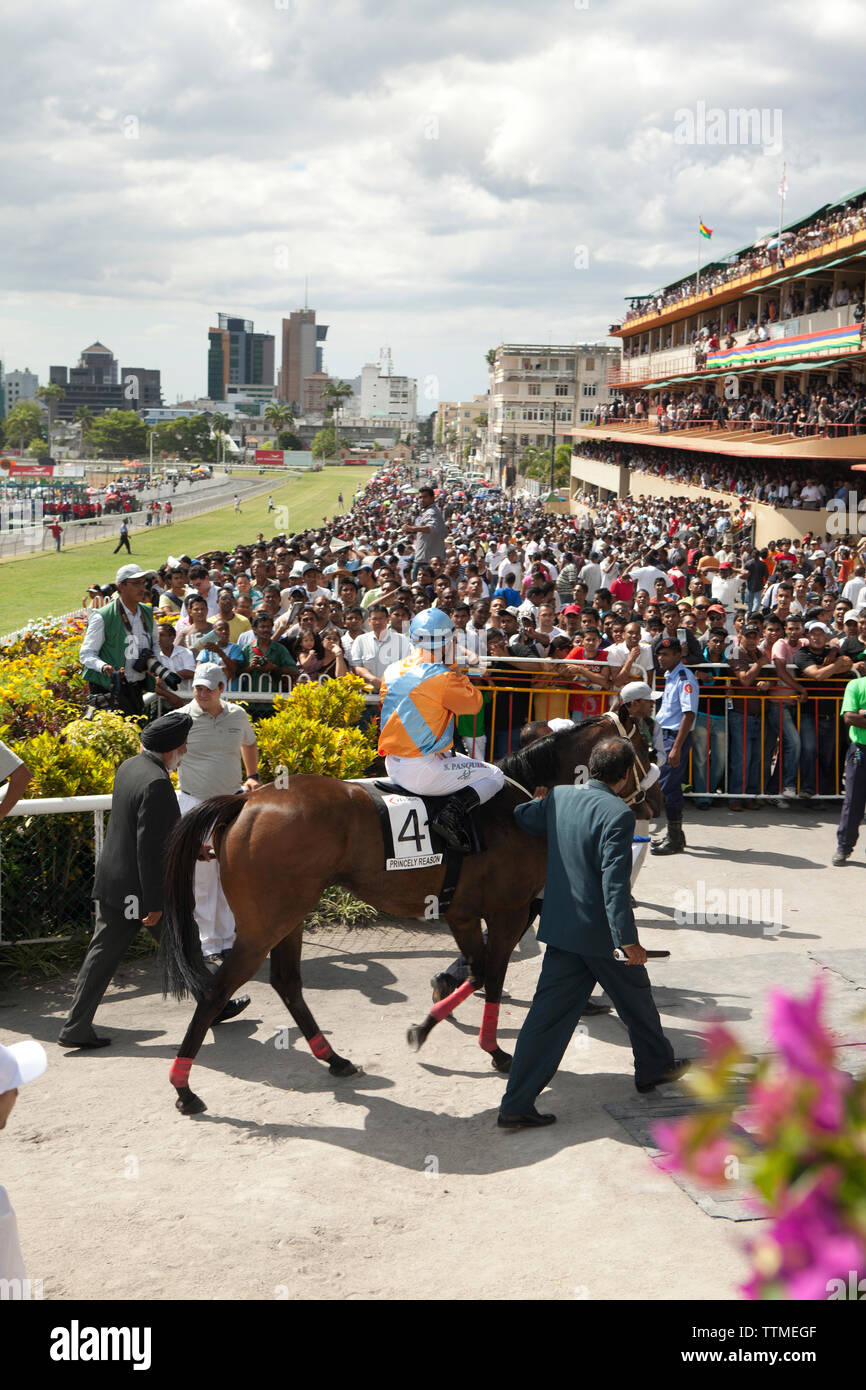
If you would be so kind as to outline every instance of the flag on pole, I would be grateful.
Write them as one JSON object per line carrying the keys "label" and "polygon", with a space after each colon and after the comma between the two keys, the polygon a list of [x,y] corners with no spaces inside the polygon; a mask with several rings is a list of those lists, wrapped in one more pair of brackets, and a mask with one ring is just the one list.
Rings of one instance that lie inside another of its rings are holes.
{"label": "flag on pole", "polygon": [[699,223],[699,233],[708,239],[713,235],[713,229],[708,228],[701,220]]}
{"label": "flag on pole", "polygon": [[786,176],[786,166],[783,166],[782,174],[779,186],[779,194],[782,199],[787,195],[788,187]]}

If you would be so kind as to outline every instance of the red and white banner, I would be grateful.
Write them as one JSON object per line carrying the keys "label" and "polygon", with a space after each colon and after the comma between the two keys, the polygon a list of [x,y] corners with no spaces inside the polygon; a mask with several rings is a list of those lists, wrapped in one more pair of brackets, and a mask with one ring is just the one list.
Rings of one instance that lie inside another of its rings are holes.
{"label": "red and white banner", "polygon": [[283,450],[265,449],[256,449],[255,454],[255,461],[257,465],[277,466],[282,467],[285,461]]}
{"label": "red and white banner", "polygon": [[10,461],[8,465],[10,477],[24,477],[28,476],[45,477],[52,477],[54,473],[54,465],[25,464]]}
{"label": "red and white banner", "polygon": [[367,465],[369,461],[366,457],[348,456],[344,456],[342,462],[344,466],[361,465]]}

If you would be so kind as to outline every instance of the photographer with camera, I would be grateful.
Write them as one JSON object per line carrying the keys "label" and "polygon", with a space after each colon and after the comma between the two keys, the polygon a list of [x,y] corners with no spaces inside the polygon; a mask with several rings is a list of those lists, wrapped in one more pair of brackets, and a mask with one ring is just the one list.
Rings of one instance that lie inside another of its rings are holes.
{"label": "photographer with camera", "polygon": [[151,671],[155,679],[156,694],[170,709],[177,709],[186,704],[191,695],[190,685],[186,697],[176,694],[180,685],[188,682],[194,673],[196,664],[194,654],[176,642],[175,620],[170,617],[158,618],[158,649],[156,654],[160,667]]}
{"label": "photographer with camera", "polygon": [[116,577],[117,595],[99,609],[91,609],[79,657],[89,684],[92,704],[98,708],[118,710],[127,715],[141,715],[144,711],[143,697],[147,684],[149,662],[154,661],[155,635],[152,605],[141,601],[149,593],[154,571],[144,571],[134,563],[119,568]]}

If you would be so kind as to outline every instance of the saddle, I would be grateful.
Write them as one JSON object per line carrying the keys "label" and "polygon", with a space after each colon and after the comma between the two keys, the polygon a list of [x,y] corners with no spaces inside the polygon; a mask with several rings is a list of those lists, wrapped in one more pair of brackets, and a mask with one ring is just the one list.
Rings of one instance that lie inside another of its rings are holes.
{"label": "saddle", "polygon": [[445,879],[438,895],[440,912],[444,914],[453,900],[466,853],[477,854],[486,851],[486,844],[480,827],[472,815],[465,816],[464,823],[470,836],[470,847],[465,853],[452,847],[437,833],[434,822],[437,815],[452,800],[452,796],[423,796],[410,791],[387,779],[365,778],[353,780],[369,795],[378,813],[383,840],[386,871],[430,867],[445,863]]}

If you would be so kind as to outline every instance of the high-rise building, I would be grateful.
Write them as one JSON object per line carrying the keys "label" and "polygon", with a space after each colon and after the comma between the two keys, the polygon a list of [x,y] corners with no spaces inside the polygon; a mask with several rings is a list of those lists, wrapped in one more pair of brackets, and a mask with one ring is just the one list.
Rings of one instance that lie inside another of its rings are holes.
{"label": "high-rise building", "polygon": [[21,401],[31,401],[35,399],[35,394],[39,384],[38,376],[25,367],[24,371],[17,370],[7,373],[5,380],[5,405],[7,414]]}
{"label": "high-rise building", "polygon": [[364,364],[361,375],[360,408],[356,411],[364,420],[387,419],[414,422],[416,418],[416,407],[417,385],[416,379],[384,373],[378,364]]}
{"label": "high-rise building", "polygon": [[71,368],[53,365],[49,369],[49,382],[63,387],[64,397],[53,406],[53,418],[60,420],[72,420],[78,406],[87,406],[96,416],[113,409],[135,410],[162,405],[159,369],[129,368],[119,369],[117,361],[110,349],[97,340],[82,351],[78,365]]}
{"label": "high-rise building", "polygon": [[247,385],[272,386],[274,382],[275,343],[273,334],[255,333],[253,322],[219,313],[216,327],[208,329],[208,397],[212,400],[221,401],[226,399],[228,385],[243,386]]}
{"label": "high-rise building", "polygon": [[303,409],[305,400],[315,388],[305,389],[305,381],[323,372],[323,346],[329,326],[316,324],[316,310],[305,309],[290,312],[290,317],[282,319],[281,356],[277,395],[280,401],[296,405],[299,409]]}

